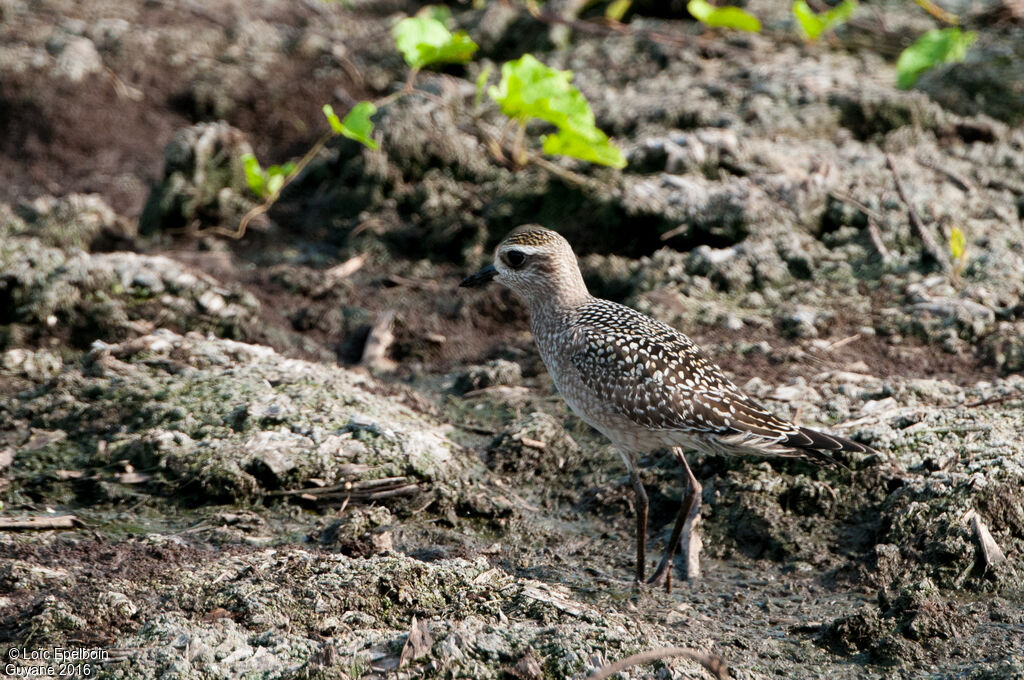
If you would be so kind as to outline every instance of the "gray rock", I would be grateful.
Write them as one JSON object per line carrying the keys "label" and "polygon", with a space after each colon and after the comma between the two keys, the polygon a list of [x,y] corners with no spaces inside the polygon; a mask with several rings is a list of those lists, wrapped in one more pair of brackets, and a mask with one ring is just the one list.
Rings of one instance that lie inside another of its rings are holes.
{"label": "gray rock", "polygon": [[[71,194],[61,197],[44,196],[21,204],[16,208],[20,221],[7,221],[6,229],[0,228],[12,235],[24,235],[36,237],[45,244],[60,248],[89,250],[102,241],[110,242],[130,236],[130,231],[100,196],[95,194]],[[5,220],[0,215],[0,222]]]}
{"label": "gray rock", "polygon": [[199,124],[179,131],[165,149],[165,163],[162,180],[151,192],[139,221],[139,232],[147,236],[163,230],[216,226],[234,229],[243,215],[256,204],[256,198],[248,188],[241,157],[252,150],[243,133],[223,122]]}
{"label": "gray rock", "polygon": [[518,363],[499,359],[491,361],[484,365],[470,366],[467,370],[456,377],[452,390],[458,394],[463,394],[467,392],[497,385],[516,386],[522,383],[522,370]]}
{"label": "gray rock", "polygon": [[78,36],[71,36],[61,39],[55,49],[57,53],[55,73],[72,82],[78,82],[90,75],[102,72],[104,67],[102,59],[93,42],[89,38]]}
{"label": "gray rock", "polygon": [[825,320],[821,312],[811,307],[802,306],[785,313],[779,320],[780,330],[789,338],[814,338],[818,336],[820,326]]}
{"label": "gray rock", "polygon": [[213,279],[166,257],[123,252],[92,254],[81,252],[71,254],[43,245],[39,240],[20,236],[6,239],[0,245],[0,267],[5,273],[4,288],[12,304],[11,312],[0,326],[0,346],[27,345],[49,335],[69,334],[73,344],[81,348],[98,339],[111,342],[138,335],[151,329],[152,318],[172,327],[213,331],[235,337],[253,337],[259,330],[259,304],[250,293],[223,288]]}

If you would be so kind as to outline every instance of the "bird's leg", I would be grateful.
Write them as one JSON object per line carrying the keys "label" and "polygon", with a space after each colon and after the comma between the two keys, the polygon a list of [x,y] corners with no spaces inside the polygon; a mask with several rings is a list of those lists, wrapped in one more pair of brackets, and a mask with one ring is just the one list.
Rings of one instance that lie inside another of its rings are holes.
{"label": "bird's leg", "polygon": [[649,583],[656,585],[665,584],[669,588],[669,573],[673,558],[685,535],[685,542],[682,550],[686,563],[686,578],[691,581],[700,577],[699,554],[702,546],[700,537],[697,530],[700,522],[700,509],[702,493],[702,486],[697,480],[689,466],[681,448],[673,448],[673,452],[683,465],[687,483],[686,492],[682,500],[679,513],[664,555]]}
{"label": "bird's leg", "polygon": [[635,468],[630,467],[630,478],[635,492],[636,512],[636,580],[637,585],[644,583],[646,552],[646,536],[648,512],[648,497]]}

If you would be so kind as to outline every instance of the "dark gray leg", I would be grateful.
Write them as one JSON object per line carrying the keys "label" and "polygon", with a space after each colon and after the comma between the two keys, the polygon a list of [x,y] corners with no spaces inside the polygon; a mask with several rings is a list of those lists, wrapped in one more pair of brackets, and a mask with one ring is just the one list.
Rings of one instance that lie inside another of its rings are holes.
{"label": "dark gray leg", "polygon": [[667,591],[670,587],[670,570],[673,558],[682,543],[681,552],[686,562],[686,580],[693,580],[700,577],[699,555],[702,545],[698,531],[702,493],[702,487],[690,469],[682,449],[673,447],[673,452],[682,464],[687,484],[686,492],[682,500],[679,513],[664,555],[655,572],[648,582],[655,585],[665,584]]}
{"label": "dark gray leg", "polygon": [[635,493],[636,509],[636,584],[643,584],[645,575],[646,543],[646,536],[648,512],[648,498],[645,490],[635,470],[630,468],[630,477]]}

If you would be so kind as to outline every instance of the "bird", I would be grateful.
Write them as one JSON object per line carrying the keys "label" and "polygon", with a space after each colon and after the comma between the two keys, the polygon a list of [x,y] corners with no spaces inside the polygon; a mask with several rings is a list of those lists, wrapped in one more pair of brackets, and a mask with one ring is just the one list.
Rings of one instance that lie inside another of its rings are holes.
{"label": "bird", "polygon": [[[478,287],[494,282],[504,285],[525,303],[538,352],[562,398],[581,419],[605,436],[620,453],[634,490],[636,515],[636,547],[635,584],[660,584],[671,589],[671,563],[682,541],[688,580],[700,578],[700,537],[698,532],[702,487],[687,462],[686,451],[716,454],[803,457],[832,462],[835,452],[875,453],[865,444],[793,424],[779,417],[740,390],[697,344],[683,333],[632,308],[591,295],[583,279],[576,256],[569,242],[555,231],[538,225],[524,225],[513,230],[496,246],[493,263],[460,281],[461,287]],[[637,471],[637,457],[667,447],[682,467],[686,488],[673,531],[660,562],[651,578],[645,581],[648,498]]]}

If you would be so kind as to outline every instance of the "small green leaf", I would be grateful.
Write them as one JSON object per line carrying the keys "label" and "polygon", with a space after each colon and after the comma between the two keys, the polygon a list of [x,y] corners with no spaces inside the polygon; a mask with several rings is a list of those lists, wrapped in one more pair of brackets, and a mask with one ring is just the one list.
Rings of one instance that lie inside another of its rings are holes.
{"label": "small green leaf", "polygon": [[374,126],[370,117],[376,113],[377,108],[373,103],[366,101],[361,101],[353,107],[341,122],[341,134],[360,143],[373,150],[379,149],[378,143],[371,138]]}
{"label": "small green leaf", "polygon": [[478,46],[464,31],[450,32],[443,22],[432,16],[419,16],[402,19],[393,30],[397,48],[403,55],[408,65],[414,69],[420,69],[431,64],[440,63],[465,63],[471,59]]}
{"label": "small green leaf", "polygon": [[632,0],[612,0],[605,10],[605,17],[613,21],[621,21],[632,5]]}
{"label": "small green leaf", "polygon": [[958,227],[954,226],[951,230],[950,241],[950,251],[953,259],[958,262],[963,260],[966,249],[965,237],[963,231]]}
{"label": "small green leaf", "polygon": [[814,12],[804,0],[795,0],[792,9],[794,15],[804,35],[811,40],[817,40],[821,34],[830,31],[848,20],[859,6],[856,0],[845,0],[840,4],[820,14]]}
{"label": "small green leaf", "polygon": [[287,162],[282,165],[274,165],[270,166],[263,171],[264,187],[267,196],[276,196],[284,186],[284,184],[297,168],[295,162]]}
{"label": "small green leaf", "polygon": [[952,28],[929,30],[900,54],[896,64],[897,78],[897,86],[902,89],[907,89],[913,86],[918,77],[938,64],[962,61],[970,47],[977,38],[977,32],[967,31],[954,27]]}
{"label": "small green leaf", "polygon": [[283,186],[285,177],[281,174],[272,174],[268,176],[266,186],[268,195],[274,196],[280,191]]}
{"label": "small green leaf", "polygon": [[486,85],[492,71],[491,65],[486,65],[479,74],[476,80],[476,94],[474,100],[474,106],[478,106],[482,100]]}
{"label": "small green leaf", "polygon": [[543,149],[545,153],[552,155],[563,155],[598,164],[621,169],[627,165],[626,160],[620,149],[610,142],[606,135],[598,130],[600,138],[585,137],[571,130],[560,130],[557,134],[548,135],[543,138]]}
{"label": "small green leaf", "polygon": [[844,0],[840,4],[826,11],[823,15],[826,30],[830,30],[849,20],[859,7],[857,0]]}
{"label": "small green leaf", "polygon": [[266,190],[263,170],[254,154],[250,153],[246,153],[241,156],[244,171],[247,184],[254,195],[260,198],[266,197]]}
{"label": "small green leaf", "polygon": [[715,7],[706,0],[688,0],[687,9],[691,15],[703,24],[711,28],[730,28],[750,32],[761,32],[761,22],[753,15],[737,7],[728,6],[724,7]]}
{"label": "small green leaf", "polygon": [[795,0],[792,9],[794,15],[805,36],[812,40],[817,40],[824,30],[824,22],[807,4],[804,0]]}
{"label": "small green leaf", "polygon": [[340,120],[330,105],[324,105],[323,111],[333,131],[362,144],[373,150],[379,149],[378,143],[372,139],[373,124],[370,118],[376,113],[377,109],[375,105],[367,101],[361,101],[354,106],[345,117],[344,120]]}

